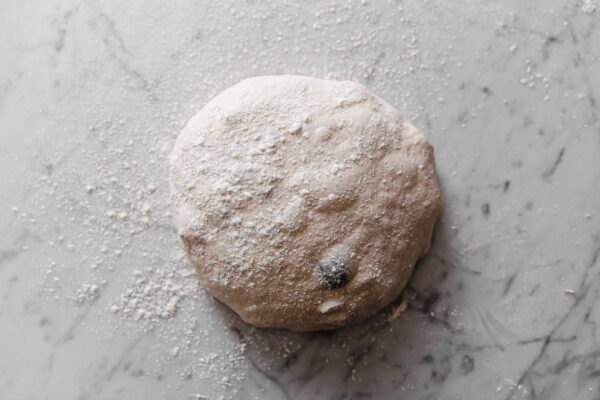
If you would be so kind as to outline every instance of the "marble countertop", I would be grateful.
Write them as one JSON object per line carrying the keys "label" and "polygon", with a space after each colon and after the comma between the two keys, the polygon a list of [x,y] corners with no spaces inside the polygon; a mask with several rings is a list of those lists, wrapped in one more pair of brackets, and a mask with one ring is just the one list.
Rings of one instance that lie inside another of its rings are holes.
{"label": "marble countertop", "polygon": [[[41,399],[588,399],[600,399],[600,305],[600,4],[593,0],[483,0],[243,1],[8,1],[0,2],[0,388],[2,400]],[[303,334],[250,328],[204,292],[179,246],[169,210],[165,161],[171,145],[186,121],[219,91],[250,75],[292,73],[361,81],[408,116],[434,143],[445,204],[430,254],[420,262],[404,296],[368,322],[334,332]]]}

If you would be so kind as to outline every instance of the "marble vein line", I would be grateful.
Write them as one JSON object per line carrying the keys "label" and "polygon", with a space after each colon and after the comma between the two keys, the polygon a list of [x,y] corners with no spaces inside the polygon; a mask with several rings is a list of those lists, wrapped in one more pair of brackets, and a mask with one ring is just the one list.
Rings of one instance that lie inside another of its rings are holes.
{"label": "marble vein line", "polygon": [[[120,69],[123,71],[136,82],[136,87],[137,87],[147,92],[152,93],[149,83],[145,77],[141,73],[130,66],[126,59],[127,56],[132,56],[131,51],[126,46],[122,36],[116,28],[114,21],[105,13],[102,10],[98,11],[98,15],[103,22],[104,27],[105,26],[107,35],[102,39],[110,55],[118,64]],[[117,46],[116,47],[111,44],[110,38],[115,39],[111,42],[116,42]]]}
{"label": "marble vein line", "polygon": [[505,400],[510,400],[518,386],[523,384],[530,376],[535,368],[545,355],[550,345],[553,341],[554,336],[557,332],[569,318],[571,314],[583,300],[591,287],[600,278],[600,274],[597,274],[592,281],[586,284],[586,282],[590,269],[595,266],[598,261],[600,254],[600,245],[594,251],[592,255],[591,260],[586,267],[586,271],[580,285],[580,292],[571,306],[567,310],[555,326],[548,333],[543,340],[543,344],[538,353],[531,363],[519,377],[515,386],[514,385]]}

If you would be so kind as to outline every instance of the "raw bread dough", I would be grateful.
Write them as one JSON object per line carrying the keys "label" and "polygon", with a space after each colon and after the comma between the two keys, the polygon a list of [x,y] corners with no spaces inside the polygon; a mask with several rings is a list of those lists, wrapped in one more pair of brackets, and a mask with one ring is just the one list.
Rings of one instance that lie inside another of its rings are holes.
{"label": "raw bread dough", "polygon": [[247,322],[258,326],[284,328],[300,331],[330,329],[371,316],[398,296],[407,282],[416,261],[428,251],[433,228],[441,207],[440,191],[435,173],[433,150],[429,142],[391,106],[358,83],[286,75],[249,78],[224,91],[211,101],[189,122],[176,141],[170,160],[171,193],[177,228],[185,248],[203,283],[214,296],[231,307]]}

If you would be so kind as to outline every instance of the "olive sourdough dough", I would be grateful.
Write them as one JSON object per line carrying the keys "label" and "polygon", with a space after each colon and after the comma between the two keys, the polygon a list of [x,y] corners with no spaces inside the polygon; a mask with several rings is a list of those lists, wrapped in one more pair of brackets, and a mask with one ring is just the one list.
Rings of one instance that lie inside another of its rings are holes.
{"label": "olive sourdough dough", "polygon": [[369,317],[388,304],[401,293],[417,260],[428,251],[434,225],[442,206],[431,144],[390,105],[356,82],[325,80],[300,76],[284,75],[256,77],[244,80],[221,93],[192,118],[177,139],[170,158],[170,182],[176,225],[186,251],[202,282],[214,296],[229,306],[246,321],[254,325],[305,331],[334,328]]}

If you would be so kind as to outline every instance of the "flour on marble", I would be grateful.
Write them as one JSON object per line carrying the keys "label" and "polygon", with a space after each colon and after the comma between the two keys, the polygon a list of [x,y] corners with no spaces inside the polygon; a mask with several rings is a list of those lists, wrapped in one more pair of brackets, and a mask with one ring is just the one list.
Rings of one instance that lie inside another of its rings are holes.
{"label": "flour on marble", "polygon": [[591,14],[595,12],[596,11],[596,7],[595,0],[581,0],[579,4],[580,8],[581,11],[585,14]]}
{"label": "flour on marble", "polygon": [[168,270],[149,268],[144,273],[139,269],[134,271],[128,282],[127,289],[113,303],[110,307],[110,311],[124,317],[130,317],[140,320],[146,320],[157,322],[161,319],[167,319],[175,316],[182,301],[187,297],[194,295],[198,287],[193,271],[186,269],[172,269]]}
{"label": "flour on marble", "polygon": [[[75,294],[72,299],[76,302],[81,304],[82,303],[94,300],[100,295],[100,288],[102,287],[96,284],[88,283],[83,283],[80,288],[76,290]],[[107,281],[102,281],[101,285],[106,285]]]}

